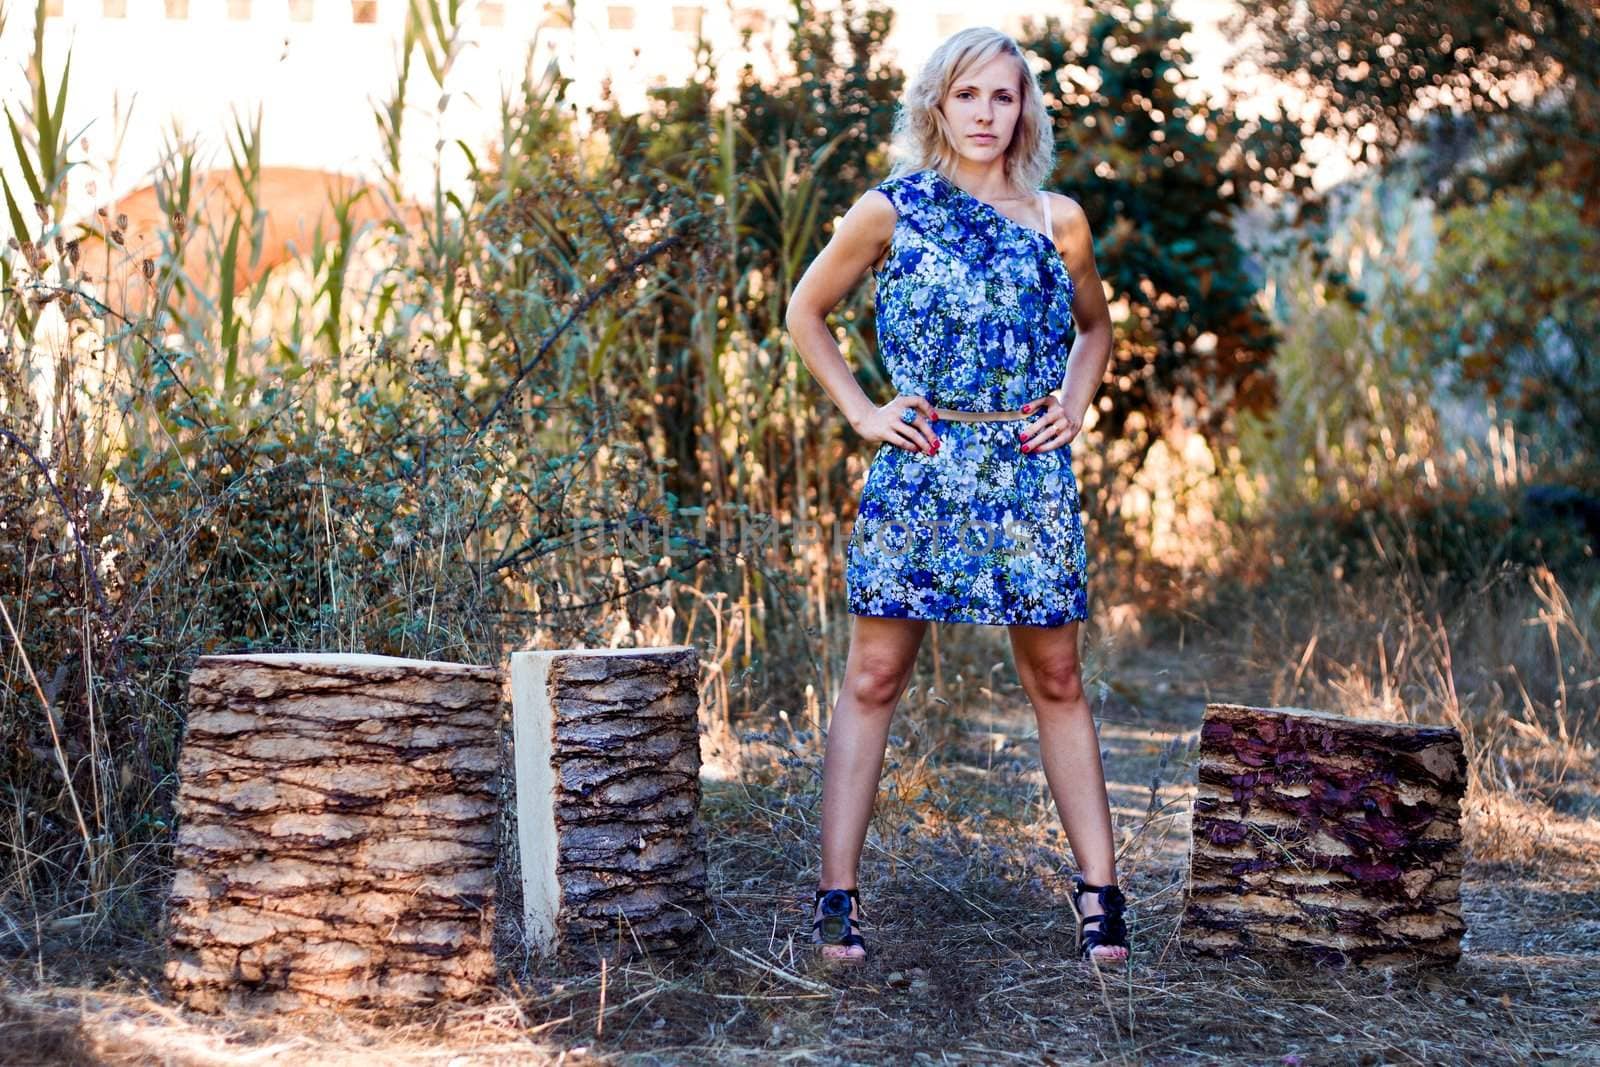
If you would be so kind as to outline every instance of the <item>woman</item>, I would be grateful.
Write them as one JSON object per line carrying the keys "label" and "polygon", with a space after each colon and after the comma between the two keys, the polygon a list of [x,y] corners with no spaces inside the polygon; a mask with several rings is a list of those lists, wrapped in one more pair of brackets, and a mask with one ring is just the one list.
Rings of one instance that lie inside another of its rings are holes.
{"label": "woman", "polygon": [[[900,160],[891,176],[852,205],[792,293],[785,324],[805,363],[862,438],[881,443],[869,470],[845,565],[852,630],[845,675],[831,718],[824,757],[820,876],[812,937],[827,958],[865,959],[856,875],[881,771],[889,725],[930,620],[1007,626],[1021,683],[1036,712],[1043,768],[1081,874],[1073,883],[1081,953],[1097,961],[1123,961],[1128,954],[1099,746],[1080,676],[1078,623],[1087,618],[1084,546],[1070,449],[1110,358],[1111,326],[1084,211],[1070,198],[1038,189],[1053,167],[1053,133],[1038,84],[1014,40],[995,30],[973,27],[938,46],[900,105],[894,136]],[[878,407],[864,396],[824,318],[870,268],[876,277],[880,352],[898,396]]]}

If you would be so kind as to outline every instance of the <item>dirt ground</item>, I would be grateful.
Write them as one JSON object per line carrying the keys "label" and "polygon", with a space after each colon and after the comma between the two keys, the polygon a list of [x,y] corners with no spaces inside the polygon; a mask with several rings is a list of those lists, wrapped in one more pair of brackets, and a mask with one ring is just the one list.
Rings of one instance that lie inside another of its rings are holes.
{"label": "dirt ground", "polygon": [[814,883],[821,744],[793,731],[744,736],[740,774],[705,782],[714,905],[703,956],[666,959],[635,955],[605,966],[534,961],[486,1003],[454,1006],[405,1018],[213,1019],[173,1010],[160,993],[158,948],[143,944],[91,958],[10,961],[0,1002],[0,1058],[11,1063],[311,1064],[688,1063],[1250,1063],[1255,1064],[1600,1063],[1600,810],[1592,773],[1564,777],[1559,790],[1507,787],[1470,796],[1464,824],[1472,851],[1462,888],[1468,931],[1460,964],[1448,971],[1327,971],[1188,958],[1176,935],[1185,873],[1193,744],[1207,699],[1260,700],[1236,688],[1217,694],[1192,656],[1153,654],[1092,683],[1135,941],[1131,968],[1096,970],[1073,957],[1074,921],[1066,894],[1073,868],[1038,766],[1031,709],[1015,684],[986,689],[996,673],[932,693],[919,684],[908,694],[897,719],[860,881],[875,959],[855,969],[828,968],[806,952],[809,892]]}

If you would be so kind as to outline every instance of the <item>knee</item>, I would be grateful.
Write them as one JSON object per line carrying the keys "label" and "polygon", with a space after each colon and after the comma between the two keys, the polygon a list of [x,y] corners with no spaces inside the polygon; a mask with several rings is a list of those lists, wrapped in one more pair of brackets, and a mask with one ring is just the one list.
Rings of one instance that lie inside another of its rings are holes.
{"label": "knee", "polygon": [[1081,709],[1087,712],[1087,703],[1082,683],[1079,665],[1075,662],[1062,662],[1057,664],[1038,666],[1031,671],[1037,698],[1045,704],[1069,710]]}
{"label": "knee", "polygon": [[847,684],[849,694],[856,707],[865,711],[891,711],[900,696],[905,681],[904,672],[897,666],[885,663],[875,663],[869,660],[861,664],[852,672]]}

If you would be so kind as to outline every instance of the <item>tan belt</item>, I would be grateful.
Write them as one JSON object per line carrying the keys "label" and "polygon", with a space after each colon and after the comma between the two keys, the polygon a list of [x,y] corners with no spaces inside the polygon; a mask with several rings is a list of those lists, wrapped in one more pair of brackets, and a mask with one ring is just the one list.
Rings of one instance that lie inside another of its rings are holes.
{"label": "tan belt", "polygon": [[1006,421],[1032,418],[1032,414],[1026,414],[1020,411],[1001,411],[981,412],[965,411],[935,407],[938,420],[965,421],[973,422],[997,420]]}

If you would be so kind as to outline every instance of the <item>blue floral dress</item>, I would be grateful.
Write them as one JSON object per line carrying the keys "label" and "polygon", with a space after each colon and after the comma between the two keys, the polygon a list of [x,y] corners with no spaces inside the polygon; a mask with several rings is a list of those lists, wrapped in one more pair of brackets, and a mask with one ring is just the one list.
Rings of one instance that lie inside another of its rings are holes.
{"label": "blue floral dress", "polygon": [[[847,610],[857,615],[985,624],[1054,626],[1087,618],[1086,555],[1070,445],[1035,454],[1023,453],[1016,435],[1030,420],[933,423],[942,448],[932,456],[884,442],[871,462],[846,554]],[[1009,218],[929,168],[878,184],[899,215],[884,266],[877,273],[876,316],[880,354],[897,394],[923,396],[936,407],[975,411],[1011,410],[1062,386],[1070,346],[1074,284],[1050,236]]]}

